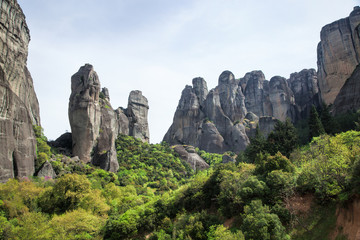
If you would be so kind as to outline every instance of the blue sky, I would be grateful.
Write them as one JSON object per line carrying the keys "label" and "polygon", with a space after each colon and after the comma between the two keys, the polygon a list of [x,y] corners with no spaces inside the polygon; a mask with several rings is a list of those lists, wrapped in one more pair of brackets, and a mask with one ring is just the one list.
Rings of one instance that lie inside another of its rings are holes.
{"label": "blue sky", "polygon": [[195,77],[203,77],[207,81],[209,89],[214,88],[222,71],[231,70],[238,79],[253,70],[262,70],[268,80],[276,74],[288,78],[290,73],[300,71],[305,68],[316,68],[316,48],[320,38],[320,31],[323,26],[341,18],[347,17],[355,5],[360,5],[360,0],[278,0],[274,1],[264,0],[110,0],[103,1],[92,0],[17,0],[25,13],[31,36],[29,49],[28,66],[33,78],[36,92],[39,99],[42,125],[49,139],[55,139],[66,131],[70,131],[67,111],[71,85],[71,77],[84,63],[91,63],[97,72],[102,86],[109,89],[112,107],[126,107],[130,90],[141,90],[148,99],[150,107],[149,112],[150,136],[151,142],[156,143],[161,141],[170,125],[183,88]]}

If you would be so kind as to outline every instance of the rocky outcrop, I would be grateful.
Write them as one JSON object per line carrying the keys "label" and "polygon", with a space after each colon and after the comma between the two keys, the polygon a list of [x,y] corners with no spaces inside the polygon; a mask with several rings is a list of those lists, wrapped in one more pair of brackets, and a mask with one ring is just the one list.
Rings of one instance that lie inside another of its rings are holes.
{"label": "rocky outcrop", "polygon": [[285,121],[287,117],[293,120],[296,119],[296,114],[295,100],[294,95],[292,91],[289,87],[286,79],[280,76],[276,76],[271,79],[269,85],[269,95],[270,101],[272,105],[273,112],[272,116],[276,118],[281,121]]}
{"label": "rocky outcrop", "polygon": [[209,166],[196,152],[194,147],[190,146],[177,145],[173,148],[175,152],[179,154],[180,158],[187,162],[193,170],[197,171],[198,170],[203,170],[209,168]]}
{"label": "rocky outcrop", "polygon": [[2,182],[13,177],[20,177],[33,175],[34,171],[34,160],[36,157],[36,141],[33,129],[33,124],[40,125],[39,104],[34,89],[32,78],[26,66],[30,36],[23,12],[18,4],[16,0],[2,0],[0,3],[0,52],[0,122],[0,181]]}
{"label": "rocky outcrop", "polygon": [[56,174],[50,162],[48,161],[46,161],[40,168],[37,174],[38,177],[50,178],[52,179],[56,178],[57,175]]}
{"label": "rocky outcrop", "polygon": [[149,142],[150,134],[149,136],[148,115],[148,111],[149,107],[147,98],[143,96],[141,91],[135,90],[137,91],[131,91],[128,100],[127,116],[129,120],[129,135],[140,139],[145,142]]}
{"label": "rocky outcrop", "polygon": [[[187,144],[192,145],[208,152],[217,153],[223,153],[227,151],[239,152],[245,149],[249,142],[249,137],[253,137],[257,126],[268,135],[276,123],[275,119],[285,121],[287,117],[294,121],[298,119],[299,113],[296,107],[295,96],[289,85],[290,80],[277,76],[268,81],[261,71],[255,71],[248,73],[238,81],[230,71],[225,71],[220,75],[217,87],[207,92],[206,81],[200,77],[193,80],[193,86],[186,86],[182,93],[174,118],[173,123],[166,134],[163,140],[172,145],[179,144]],[[291,81],[296,85],[300,80],[300,84],[313,79],[304,73],[304,77],[294,77]],[[300,93],[301,98],[306,93]]]}
{"label": "rocky outcrop", "polygon": [[100,166],[103,169],[114,172],[118,170],[118,165],[115,146],[115,141],[119,134],[123,134],[133,136],[147,142],[149,141],[148,114],[148,100],[142,95],[141,91],[133,91],[130,93],[128,107],[127,109],[119,108],[114,111],[111,105],[109,93],[108,89],[104,88],[100,91],[100,81],[92,65],[86,64],[80,68],[78,72],[73,75],[71,79],[72,82],[71,87],[72,90],[69,102],[69,119],[72,131],[72,152],[74,156],[78,156],[81,160],[86,163],[90,162],[96,166]]}
{"label": "rocky outcrop", "polygon": [[340,90],[343,86],[345,82],[351,75],[354,70],[359,63],[360,47],[360,36],[359,32],[360,28],[359,26],[360,22],[360,7],[355,7],[348,17],[334,22],[323,27],[320,34],[321,40],[318,46],[317,52],[318,58],[318,78],[322,99],[327,104],[333,103]]}
{"label": "rocky outcrop", "polygon": [[291,74],[288,80],[289,85],[294,95],[295,100],[296,110],[300,115],[300,119],[306,119],[309,115],[312,104],[316,107],[320,107],[321,105],[320,94],[319,90],[317,77],[317,73],[315,69],[305,69],[301,71]]}
{"label": "rocky outcrop", "polygon": [[243,79],[247,79],[246,87],[244,93],[246,101],[245,102],[246,108],[248,112],[251,112],[258,116],[272,116],[272,106],[269,97],[269,83],[266,79],[262,71],[253,71],[246,74]]}
{"label": "rocky outcrop", "polygon": [[48,145],[54,148],[56,148],[59,153],[67,156],[71,156],[72,154],[72,134],[68,132],[63,134],[54,141],[52,141],[48,142]]}
{"label": "rocky outcrop", "polygon": [[100,82],[96,72],[94,70],[92,65],[86,64],[80,68],[78,72],[71,77],[71,94],[69,102],[69,119],[72,133],[73,155],[78,156],[82,161],[86,163],[91,161],[91,156],[97,140],[99,136],[101,117],[101,106],[99,102],[100,86]]}
{"label": "rocky outcrop", "polygon": [[179,144],[187,144],[195,146],[209,152],[217,152],[222,153],[230,150],[237,151],[244,150],[249,141],[245,131],[245,127],[240,123],[246,115],[245,99],[238,81],[230,71],[224,71],[219,78],[219,86],[207,93],[206,81],[200,77],[193,80],[193,86],[186,86],[182,93],[174,118],[173,124],[165,135],[164,140],[172,145]]}
{"label": "rocky outcrop", "polygon": [[336,114],[346,113],[346,112],[360,109],[360,65],[358,65],[352,75],[347,80],[344,85],[341,89],[334,102],[333,107],[333,113]]}

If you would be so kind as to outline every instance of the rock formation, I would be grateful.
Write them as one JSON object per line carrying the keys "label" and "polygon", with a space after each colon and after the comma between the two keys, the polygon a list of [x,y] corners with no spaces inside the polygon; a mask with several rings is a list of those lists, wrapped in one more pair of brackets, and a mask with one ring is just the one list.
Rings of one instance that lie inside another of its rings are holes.
{"label": "rock formation", "polygon": [[346,113],[346,112],[360,109],[360,65],[358,65],[353,73],[347,80],[341,89],[334,102],[333,109],[334,114],[337,114]]}
{"label": "rock formation", "polygon": [[300,115],[300,119],[304,119],[308,117],[310,112],[311,106],[314,105],[317,107],[321,106],[320,94],[319,90],[317,77],[317,73],[315,69],[305,69],[301,71],[291,74],[288,80],[289,85],[291,89],[294,94],[296,110]]}
{"label": "rock formation", "polygon": [[322,100],[327,104],[333,103],[340,90],[343,86],[345,82],[350,76],[359,63],[360,45],[359,25],[360,23],[360,7],[355,7],[348,17],[334,22],[323,27],[321,31],[321,40],[318,46],[317,52],[318,58],[318,77]]}
{"label": "rock formation", "polygon": [[192,145],[206,151],[216,153],[223,153],[227,151],[239,152],[245,149],[249,142],[249,136],[253,138],[257,125],[266,137],[273,129],[277,119],[283,121],[289,118],[294,122],[305,116],[312,104],[319,105],[320,101],[317,79],[315,70],[311,69],[292,74],[289,80],[278,76],[273,77],[270,81],[266,80],[264,74],[260,71],[253,71],[246,74],[243,78],[236,80],[233,74],[229,71],[224,71],[219,78],[218,86],[208,92],[205,80],[201,78],[195,78],[192,86],[186,86],[182,93],[174,118],[173,123],[163,139],[171,145],[180,144]]}
{"label": "rock formation", "polygon": [[143,141],[149,142],[149,133],[147,115],[148,117],[148,100],[142,95],[141,91],[133,91],[130,93],[128,107],[127,109],[119,108],[114,111],[111,105],[109,93],[108,89],[104,88],[100,91],[100,81],[92,65],[86,64],[80,68],[78,72],[73,75],[71,79],[71,88],[72,90],[69,102],[69,119],[72,131],[72,152],[74,156],[78,156],[85,163],[89,162],[106,170],[116,172],[118,167],[115,145],[115,140],[119,134],[125,134],[139,138]]}
{"label": "rock formation", "polygon": [[0,181],[2,182],[13,177],[20,177],[33,175],[34,171],[34,160],[36,157],[36,141],[33,129],[33,125],[40,125],[39,104],[34,89],[32,78],[26,66],[30,36],[24,15],[16,0],[4,0],[0,2],[0,52],[0,122]]}
{"label": "rock formation", "polygon": [[276,76],[271,79],[269,85],[269,97],[272,107],[272,116],[276,118],[281,121],[285,121],[287,117],[293,120],[296,119],[296,115],[295,100],[294,95],[292,91],[288,85],[287,81],[284,77]]}
{"label": "rock formation", "polygon": [[149,137],[150,137],[149,133],[148,118],[148,108],[149,110],[148,100],[143,96],[141,91],[135,90],[137,91],[131,91],[128,99],[128,103],[127,114],[129,121],[129,134],[130,136],[134,136],[136,138],[140,138],[142,141],[149,142]]}
{"label": "rock formation", "polygon": [[193,170],[203,170],[209,168],[209,166],[196,152],[194,148],[195,147],[189,146],[178,145],[174,146],[174,151],[179,154],[180,158],[187,162]]}
{"label": "rock formation", "polygon": [[219,86],[209,92],[207,90],[207,85],[204,79],[200,78],[193,79],[193,86],[186,86],[182,93],[174,118],[173,124],[169,129],[164,138],[165,141],[173,145],[178,144],[186,144],[195,146],[209,152],[225,152],[231,150],[239,151],[244,150],[249,141],[245,131],[245,127],[241,124],[237,124],[246,116],[245,99],[238,81],[230,71],[224,71],[219,78]]}

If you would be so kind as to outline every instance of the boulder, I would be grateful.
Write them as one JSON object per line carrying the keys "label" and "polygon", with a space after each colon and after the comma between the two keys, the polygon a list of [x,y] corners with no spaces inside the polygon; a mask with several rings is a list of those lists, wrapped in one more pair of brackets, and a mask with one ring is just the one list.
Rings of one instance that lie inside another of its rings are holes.
{"label": "boulder", "polygon": [[37,176],[39,177],[43,177],[47,178],[46,177],[54,179],[57,176],[50,162],[48,161],[46,161],[40,168],[38,172],[37,171]]}
{"label": "boulder", "polygon": [[179,154],[180,158],[187,162],[191,167],[192,169],[196,171],[199,170],[203,170],[209,168],[209,166],[195,151],[194,147],[180,145],[176,145],[175,147],[174,145],[174,151]]}

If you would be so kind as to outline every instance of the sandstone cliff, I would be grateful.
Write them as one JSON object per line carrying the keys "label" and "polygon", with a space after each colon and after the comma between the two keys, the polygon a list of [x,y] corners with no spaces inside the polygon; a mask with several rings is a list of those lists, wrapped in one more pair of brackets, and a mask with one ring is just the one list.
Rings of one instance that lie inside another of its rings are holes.
{"label": "sandstone cliff", "polygon": [[318,78],[322,99],[327,104],[333,103],[340,90],[343,86],[345,82],[350,76],[359,63],[360,45],[359,25],[360,23],[360,7],[355,7],[348,17],[334,22],[323,27],[321,31],[321,40],[318,46],[317,52],[318,58]]}
{"label": "sandstone cliff", "polygon": [[39,104],[34,89],[32,78],[26,66],[30,36],[24,15],[16,0],[0,0],[0,7],[1,12],[0,21],[0,100],[0,181],[5,181],[9,178],[16,177],[31,176],[34,172],[34,160],[36,157],[36,141],[33,129],[33,124],[40,125]]}
{"label": "sandstone cliff", "polygon": [[128,107],[127,109],[119,108],[114,111],[111,105],[109,93],[108,89],[104,88],[100,91],[100,81],[92,65],[86,64],[80,68],[78,72],[73,75],[71,79],[71,94],[69,102],[69,117],[72,133],[72,152],[74,156],[78,156],[82,161],[86,163],[90,162],[97,166],[109,171],[116,172],[118,168],[118,164],[116,155],[115,142],[118,134],[125,134],[139,138],[143,141],[149,142],[149,132],[147,116],[148,116],[148,100],[142,95],[141,91],[133,91],[130,93]]}

